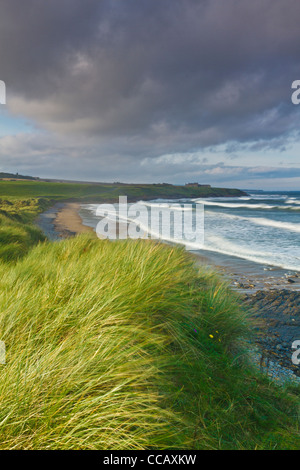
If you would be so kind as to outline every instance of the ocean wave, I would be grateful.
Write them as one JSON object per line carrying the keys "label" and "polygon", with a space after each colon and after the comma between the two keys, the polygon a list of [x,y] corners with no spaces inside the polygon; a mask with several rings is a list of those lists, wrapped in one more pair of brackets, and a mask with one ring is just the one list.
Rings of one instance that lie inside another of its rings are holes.
{"label": "ocean wave", "polygon": [[300,271],[299,266],[294,265],[290,263],[287,259],[280,259],[275,253],[269,252],[263,252],[255,251],[252,249],[229,241],[220,236],[210,235],[209,238],[207,236],[203,250],[217,252],[224,255],[233,256],[255,262],[257,263],[270,265],[278,267],[285,269],[296,271]]}
{"label": "ocean wave", "polygon": [[217,216],[223,218],[234,220],[246,221],[260,226],[266,226],[274,228],[286,230],[300,233],[300,224],[298,224],[273,220],[260,217],[244,217],[236,215],[223,213],[219,212],[207,211],[206,214],[212,216]]}
{"label": "ocean wave", "polygon": [[[300,271],[299,264],[299,254],[297,258],[297,251],[296,246],[281,250],[278,246],[270,249],[271,245],[265,244],[265,250],[261,244],[257,246],[254,238],[255,232],[254,225],[261,225],[270,227],[270,233],[274,227],[276,228],[300,233],[300,224],[273,220],[262,217],[243,217],[237,214],[211,210],[207,208],[204,215],[209,218],[215,218],[236,220],[237,224],[241,221],[253,224],[253,229],[249,229],[252,235],[252,242],[248,245],[246,241],[241,240],[237,233],[235,239],[229,239],[220,235],[214,231],[211,234],[208,226],[205,231],[205,244],[176,239],[172,237],[165,237],[161,238],[155,227],[149,227],[132,218],[130,213],[124,218],[119,219],[120,222],[127,223],[132,222],[139,226],[145,238],[152,237],[161,239],[162,241],[181,244],[185,246],[188,250],[197,251],[211,251],[230,256],[235,256],[239,258],[263,264],[272,265],[286,269]],[[97,211],[100,216],[99,204],[88,204],[82,206],[93,214],[95,223],[97,226]],[[166,205],[160,208],[158,203],[147,202],[148,205],[163,209],[174,210],[174,207]],[[114,209],[110,214],[111,219],[116,218]],[[233,230],[235,230],[233,223],[232,225]],[[244,225],[244,228],[248,229],[248,227]]]}
{"label": "ocean wave", "polygon": [[237,209],[241,208],[245,209],[258,210],[283,210],[285,211],[290,209],[291,210],[295,210],[300,211],[300,208],[293,206],[286,206],[262,204],[252,204],[226,203],[210,201],[201,200],[197,200],[194,202],[203,204],[206,206],[225,207],[223,208]]}
{"label": "ocean wave", "polygon": [[285,203],[288,204],[293,204],[300,205],[300,201],[294,198],[290,198],[286,199]]}
{"label": "ocean wave", "polygon": [[297,232],[300,233],[300,224],[296,224],[292,223],[278,221],[262,218],[249,218],[250,221],[255,224],[263,226],[267,226],[280,229]]}
{"label": "ocean wave", "polygon": [[185,203],[177,203],[173,201],[172,200],[172,204],[177,204],[177,206],[171,205],[169,204],[171,203],[153,203],[142,201],[140,201],[139,204],[144,205],[144,206],[161,210],[167,209],[165,210],[176,211],[191,211],[194,209],[191,207],[183,207],[181,206]]}

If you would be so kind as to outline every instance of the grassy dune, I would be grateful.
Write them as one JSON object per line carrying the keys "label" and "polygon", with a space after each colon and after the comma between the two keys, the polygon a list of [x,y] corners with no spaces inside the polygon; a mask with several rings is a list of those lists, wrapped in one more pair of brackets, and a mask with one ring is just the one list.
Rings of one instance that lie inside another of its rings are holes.
{"label": "grassy dune", "polygon": [[30,199],[28,200],[19,200],[12,202],[8,200],[0,200],[0,261],[14,261],[25,255],[29,250],[32,247],[40,241],[45,240],[45,237],[38,228],[31,223],[40,211],[47,207],[48,203],[40,199]]}
{"label": "grassy dune", "polygon": [[281,390],[253,371],[247,361],[246,341],[252,333],[248,318],[235,297],[219,279],[205,271],[197,271],[190,257],[181,249],[145,241],[110,242],[82,236],[57,243],[41,243],[16,263],[0,263],[1,276],[0,293],[0,322],[1,340],[6,341],[7,363],[1,366],[0,391],[0,449],[7,449],[179,449],[251,449],[296,448],[299,444],[297,413],[297,389]]}
{"label": "grassy dune", "polygon": [[253,332],[247,314],[240,306],[237,298],[218,277],[204,269],[198,271],[187,253],[183,249],[146,241],[107,242],[101,241],[90,235],[50,244],[32,222],[38,213],[49,205],[49,201],[41,198],[19,199],[7,198],[0,203],[0,339],[6,343],[6,364],[0,364],[0,449],[256,449],[296,449],[299,445],[299,388],[281,389],[253,370],[248,360],[247,346]]}

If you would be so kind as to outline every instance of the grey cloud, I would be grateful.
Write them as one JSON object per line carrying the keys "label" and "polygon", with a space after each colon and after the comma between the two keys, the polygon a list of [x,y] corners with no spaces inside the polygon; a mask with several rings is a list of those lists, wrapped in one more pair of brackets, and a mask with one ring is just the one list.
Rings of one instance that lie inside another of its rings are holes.
{"label": "grey cloud", "polygon": [[[134,162],[147,158],[155,158],[167,153],[189,152],[226,143],[234,149],[227,152],[234,156],[242,146],[255,146],[260,150],[281,144],[283,150],[291,132],[297,135],[300,109],[290,103],[291,84],[298,76],[300,33],[298,22],[300,7],[298,0],[253,0],[249,1],[221,0],[104,0],[53,0],[46,2],[27,0],[25,5],[19,0],[2,0],[0,15],[0,51],[1,79],[6,81],[8,88],[8,106],[12,113],[30,118],[52,134],[52,146],[59,150],[61,137],[64,141],[60,155],[65,164],[75,154],[87,161],[102,164],[108,160],[110,165],[126,173],[129,164],[135,173]],[[50,137],[40,138],[41,145],[47,153]],[[83,140],[88,149],[84,151]]]}
{"label": "grey cloud", "polygon": [[[300,168],[282,166],[278,167],[266,166],[246,167],[238,165],[229,165],[222,160],[210,165],[206,158],[192,154],[187,155],[167,155],[155,158],[151,157],[138,160],[133,156],[115,153],[99,158],[98,148],[92,146],[86,147],[84,143],[71,146],[67,140],[53,141],[52,136],[48,134],[39,135],[21,134],[16,137],[8,136],[0,138],[0,166],[4,171],[35,175],[35,176],[98,181],[113,181],[118,180],[117,176],[121,174],[123,182],[150,182],[155,181],[162,182],[171,181],[178,184],[196,180],[219,186],[224,185],[245,187],[254,181],[258,188],[264,187],[267,181],[276,181],[282,179],[300,179]],[[84,165],[81,164],[84,157]]]}

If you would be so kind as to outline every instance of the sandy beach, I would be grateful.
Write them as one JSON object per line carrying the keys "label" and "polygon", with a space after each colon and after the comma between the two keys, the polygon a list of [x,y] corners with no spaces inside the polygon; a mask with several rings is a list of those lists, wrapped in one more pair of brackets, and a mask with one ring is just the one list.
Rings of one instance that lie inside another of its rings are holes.
{"label": "sandy beach", "polygon": [[83,225],[82,220],[78,212],[80,208],[80,203],[65,203],[62,207],[58,209],[54,223],[55,230],[59,233],[60,237],[64,238],[78,234],[89,232],[93,232],[93,230],[90,226]]}

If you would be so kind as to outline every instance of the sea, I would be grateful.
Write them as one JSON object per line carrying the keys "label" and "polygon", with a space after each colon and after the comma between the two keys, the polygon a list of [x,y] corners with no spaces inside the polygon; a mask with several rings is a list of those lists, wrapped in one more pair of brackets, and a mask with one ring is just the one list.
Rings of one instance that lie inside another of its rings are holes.
{"label": "sea", "polygon": [[[191,237],[187,243],[181,238],[176,239],[176,231],[170,231],[174,234],[171,242],[185,244],[188,250],[201,254],[217,253],[226,256],[235,257],[268,266],[272,266],[294,271],[300,271],[300,191],[288,192],[273,192],[251,191],[247,196],[234,198],[176,199],[158,199],[150,201],[140,201],[140,203],[152,208],[161,210],[165,212],[177,210],[180,205],[187,211],[195,211],[198,204],[204,207],[204,240],[199,245],[199,237],[194,243],[190,241]],[[96,215],[98,204],[83,204],[79,213],[83,220],[83,224],[96,228],[100,218]],[[150,226],[148,233],[149,238],[153,237]],[[127,222],[133,222],[133,218],[129,216]],[[170,242],[170,237],[165,237],[165,242]],[[160,238],[164,241],[163,231]],[[196,230],[194,225],[190,231]],[[157,238],[157,229],[154,238]],[[169,218],[172,224],[172,217]]]}

